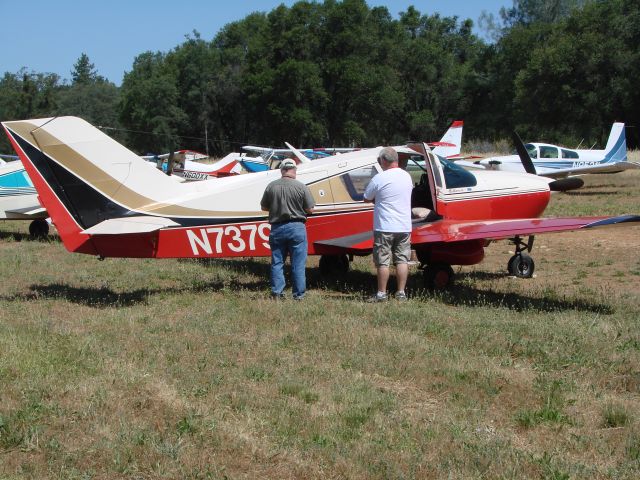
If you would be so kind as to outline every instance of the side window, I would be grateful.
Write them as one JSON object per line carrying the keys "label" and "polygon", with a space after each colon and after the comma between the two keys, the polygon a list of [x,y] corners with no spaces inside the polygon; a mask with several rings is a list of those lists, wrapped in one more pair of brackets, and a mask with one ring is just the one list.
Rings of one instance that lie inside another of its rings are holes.
{"label": "side window", "polygon": [[364,191],[374,175],[378,173],[375,167],[370,166],[349,171],[342,175],[340,178],[350,197],[355,201],[362,201],[364,198]]}
{"label": "side window", "polygon": [[536,159],[537,157],[537,148],[532,144],[526,144],[525,147],[531,159]]}
{"label": "side window", "polygon": [[544,146],[540,146],[540,157],[543,158],[558,158],[558,148],[556,147]]}
{"label": "side window", "polygon": [[577,159],[579,158],[579,156],[577,152],[563,149],[561,149],[562,154],[562,158]]}

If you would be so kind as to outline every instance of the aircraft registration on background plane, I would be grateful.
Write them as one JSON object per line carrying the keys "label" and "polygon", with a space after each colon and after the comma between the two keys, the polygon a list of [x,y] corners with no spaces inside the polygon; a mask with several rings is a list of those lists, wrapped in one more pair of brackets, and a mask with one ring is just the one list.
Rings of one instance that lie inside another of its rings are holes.
{"label": "aircraft registration on background plane", "polygon": [[[615,173],[630,169],[640,169],[640,163],[627,161],[626,135],[624,123],[614,123],[604,150],[580,149],[572,149],[544,143],[529,143],[524,146],[532,160],[537,174],[552,178],[561,178],[586,174]],[[525,171],[518,154],[509,156],[489,157],[473,163],[488,170],[494,170],[518,172]],[[574,179],[573,188],[580,188],[583,184],[581,179]]]}
{"label": "aircraft registration on background plane", "polygon": [[[260,209],[260,200],[267,185],[281,176],[278,170],[221,178],[213,182],[177,183],[161,172],[152,169],[137,155],[82,119],[71,117],[2,122],[6,133],[28,172],[67,249],[72,252],[108,257],[196,258],[270,256],[267,214]],[[640,215],[540,218],[550,199],[550,179],[524,173],[469,171],[430,152],[424,143],[397,148],[404,167],[410,156],[422,155],[426,161],[421,181],[412,192],[412,205],[420,215],[413,227],[411,242],[422,265],[426,286],[443,287],[451,282],[453,275],[452,265],[473,265],[481,262],[490,241],[507,239],[514,243],[516,252],[508,263],[508,272],[520,277],[531,277],[535,265],[529,254],[535,234],[585,229],[615,225],[638,225]],[[368,255],[372,249],[372,226],[373,206],[363,202],[364,189],[373,176],[381,171],[377,158],[381,146],[299,164],[297,178],[309,187],[317,203],[315,211],[307,220],[309,255],[321,255],[320,267],[323,272],[335,269],[347,271],[351,255]]]}
{"label": "aircraft registration on background plane", "polygon": [[[2,155],[0,159],[0,220],[32,220],[29,229],[31,237],[45,237],[49,231],[49,225],[46,219],[48,215],[46,211],[39,203],[36,190],[18,157],[6,155]],[[4,157],[15,161],[4,162]]]}

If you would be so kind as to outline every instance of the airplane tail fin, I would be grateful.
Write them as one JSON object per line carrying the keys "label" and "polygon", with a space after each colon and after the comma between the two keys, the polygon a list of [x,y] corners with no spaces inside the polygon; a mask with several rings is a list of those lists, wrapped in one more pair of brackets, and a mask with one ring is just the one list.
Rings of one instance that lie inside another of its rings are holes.
{"label": "airplane tail fin", "polygon": [[460,154],[461,150],[462,137],[463,125],[463,121],[456,120],[450,126],[441,139],[439,143],[448,144],[448,145],[435,146],[433,149],[434,153],[443,157],[455,156]]}
{"label": "airplane tail fin", "polygon": [[86,230],[106,220],[116,218],[131,217],[162,212],[163,204],[160,199],[177,192],[181,186],[159,171],[152,168],[140,157],[82,119],[74,117],[56,117],[52,118],[4,122],[2,124],[38,192],[40,201],[49,213],[67,249],[78,252],[96,254],[97,250]]}
{"label": "airplane tail fin", "polygon": [[215,168],[211,169],[215,172],[222,174],[232,174],[232,171],[237,164],[238,164],[239,154],[234,152],[228,154],[224,157],[211,166]]}
{"label": "airplane tail fin", "polygon": [[627,160],[627,152],[625,128],[625,123],[617,122],[613,124],[607,144],[605,148],[605,158],[610,162],[619,162]]}

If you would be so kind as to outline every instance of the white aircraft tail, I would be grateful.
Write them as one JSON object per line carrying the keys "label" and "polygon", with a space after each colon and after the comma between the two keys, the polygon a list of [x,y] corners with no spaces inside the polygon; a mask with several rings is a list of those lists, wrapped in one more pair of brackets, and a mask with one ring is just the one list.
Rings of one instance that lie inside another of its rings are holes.
{"label": "white aircraft tail", "polygon": [[463,121],[456,120],[452,124],[432,151],[436,154],[446,158],[447,157],[460,155],[461,149],[463,125]]}
{"label": "white aircraft tail", "polygon": [[158,170],[150,168],[147,162],[84,120],[74,117],[55,117],[55,118],[2,122],[30,177],[37,188],[41,202],[49,213],[68,249],[75,250],[82,244],[87,253],[93,250],[82,231],[108,219],[145,215],[162,215],[174,206],[166,204],[163,200],[185,192],[184,186]]}

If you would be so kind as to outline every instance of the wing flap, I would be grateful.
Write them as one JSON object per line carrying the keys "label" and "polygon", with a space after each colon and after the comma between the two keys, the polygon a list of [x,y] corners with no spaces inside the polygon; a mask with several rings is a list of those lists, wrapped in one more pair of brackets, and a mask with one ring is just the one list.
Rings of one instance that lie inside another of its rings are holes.
{"label": "wing flap", "polygon": [[113,235],[124,234],[147,233],[168,227],[179,226],[176,222],[164,217],[141,216],[137,217],[133,217],[109,219],[98,224],[83,231],[83,233],[94,235]]}

